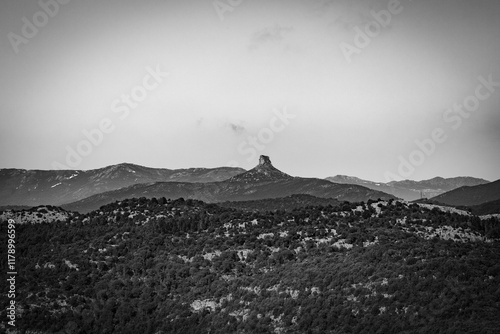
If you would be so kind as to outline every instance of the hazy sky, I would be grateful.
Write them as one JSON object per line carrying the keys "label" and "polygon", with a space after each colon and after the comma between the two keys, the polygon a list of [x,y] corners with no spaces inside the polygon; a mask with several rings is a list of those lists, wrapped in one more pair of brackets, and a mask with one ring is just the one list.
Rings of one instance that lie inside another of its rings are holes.
{"label": "hazy sky", "polygon": [[[216,167],[231,164],[251,169],[259,160],[252,153],[269,155],[277,168],[296,176],[326,177],[342,173],[382,182],[387,172],[417,180],[438,176],[449,177],[466,175],[495,180],[500,178],[500,84],[485,86],[484,81],[500,82],[500,2],[496,0],[401,0],[399,5],[393,1],[333,0],[329,1],[227,0],[213,1],[161,0],[62,0],[54,7],[55,0],[28,1],[2,0],[0,4],[0,91],[0,168],[52,169],[55,161],[72,169],[90,169],[123,162],[163,168]],[[101,137],[94,131],[94,144],[81,132],[100,128],[107,130]],[[467,102],[473,111],[469,113],[446,109]],[[374,13],[391,13],[391,18],[380,14],[385,26],[367,25],[376,20]],[[369,44],[356,34],[369,28]],[[411,165],[410,171],[400,168],[402,157]],[[79,157],[68,159],[68,150],[74,150]],[[46,3],[49,15],[44,13],[40,3]],[[428,145],[420,149],[415,141],[424,142]],[[437,130],[439,141],[429,139]],[[162,72],[154,78],[149,72]],[[357,50],[346,57],[346,50]]]}

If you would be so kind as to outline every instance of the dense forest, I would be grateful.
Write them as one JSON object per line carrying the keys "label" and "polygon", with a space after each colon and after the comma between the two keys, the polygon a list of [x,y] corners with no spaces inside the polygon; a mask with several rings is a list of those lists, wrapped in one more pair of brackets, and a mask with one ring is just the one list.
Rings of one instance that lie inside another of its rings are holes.
{"label": "dense forest", "polygon": [[[246,210],[196,201],[140,198],[113,203],[87,214],[70,213],[68,218],[59,222],[16,225],[17,313],[16,329],[21,333],[28,329],[40,333],[358,333],[500,333],[500,222],[494,219],[482,220],[475,216],[447,212],[398,201],[309,205],[288,210]],[[0,296],[3,330],[10,329],[6,322],[7,295]],[[7,244],[7,224],[2,221],[0,237],[2,246]],[[1,271],[7,272],[6,261],[1,261]]]}
{"label": "dense forest", "polygon": [[229,201],[218,203],[219,206],[247,211],[256,211],[260,212],[265,211],[273,211],[278,210],[287,211],[308,206],[326,206],[330,205],[337,206],[342,202],[332,198],[322,198],[305,194],[295,194],[286,197],[278,198],[243,201]]}

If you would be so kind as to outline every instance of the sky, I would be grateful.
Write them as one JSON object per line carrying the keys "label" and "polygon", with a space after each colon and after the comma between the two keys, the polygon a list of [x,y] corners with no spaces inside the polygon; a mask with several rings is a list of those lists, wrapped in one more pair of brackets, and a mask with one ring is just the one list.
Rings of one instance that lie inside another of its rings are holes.
{"label": "sky", "polygon": [[0,168],[47,169],[93,169],[124,162],[152,167],[171,168],[237,166],[249,169],[257,164],[259,154],[269,155],[275,167],[291,175],[322,178],[339,174],[383,182],[393,179],[428,179],[434,177],[474,176],[492,181],[500,178],[500,4],[497,0],[389,0],[215,0],[140,0],[42,0],[38,1],[4,0],[0,2],[0,92]]}

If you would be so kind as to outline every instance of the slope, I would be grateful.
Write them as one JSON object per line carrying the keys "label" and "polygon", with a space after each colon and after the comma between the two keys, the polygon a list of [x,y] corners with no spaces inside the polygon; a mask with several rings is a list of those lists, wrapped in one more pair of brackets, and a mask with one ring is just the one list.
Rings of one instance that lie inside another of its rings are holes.
{"label": "slope", "polygon": [[[484,222],[466,216],[395,201],[305,208],[288,212],[246,212],[190,200],[136,199],[111,204],[89,214],[73,215],[66,222],[16,225],[16,230],[24,236],[16,241],[16,251],[23,255],[16,259],[16,266],[20,268],[16,290],[16,306],[23,311],[16,323],[16,330],[21,333],[323,333],[499,333],[498,302],[500,298],[500,249],[498,221]],[[6,294],[0,294],[0,316],[6,318],[9,300]],[[7,244],[7,224],[0,224],[0,243]],[[0,270],[7,272],[7,261],[1,261]]]}
{"label": "slope", "polygon": [[472,206],[481,204],[493,201],[500,199],[500,180],[498,180],[487,184],[469,187],[462,187],[448,192],[432,198],[430,199],[438,202],[450,205],[456,205]]}
{"label": "slope", "polygon": [[167,181],[198,182],[210,182],[224,180],[245,171],[240,168],[223,167],[219,168],[195,168],[174,170],[150,168],[132,164],[124,163],[97,169],[84,171],[80,170],[39,170],[5,169],[0,170],[0,206],[11,205],[21,205],[34,206],[43,204],[54,205],[59,205],[72,202],[100,193],[118,189],[140,183]]}
{"label": "slope", "polygon": [[418,199],[422,197],[429,198],[463,186],[474,186],[489,183],[489,181],[482,179],[470,177],[460,177],[448,178],[436,177],[428,180],[416,181],[411,180],[393,181],[386,183],[379,183],[361,179],[356,177],[341,175],[326,178],[326,180],[337,183],[348,184],[355,184],[364,186],[374,190],[382,191],[393,195],[399,198],[410,201]]}
{"label": "slope", "polygon": [[156,197],[196,199],[211,203],[229,201],[242,201],[284,197],[296,194],[304,194],[324,198],[331,198],[343,201],[366,201],[370,199],[389,199],[395,197],[382,192],[372,190],[362,186],[337,184],[322,179],[293,177],[276,169],[267,156],[261,156],[259,163],[256,167],[244,173],[235,176],[225,181],[207,183],[161,182],[135,185],[116,190],[95,195],[63,206],[67,210],[82,212],[88,212],[96,209],[105,204],[129,198],[134,198],[144,197],[149,198]]}

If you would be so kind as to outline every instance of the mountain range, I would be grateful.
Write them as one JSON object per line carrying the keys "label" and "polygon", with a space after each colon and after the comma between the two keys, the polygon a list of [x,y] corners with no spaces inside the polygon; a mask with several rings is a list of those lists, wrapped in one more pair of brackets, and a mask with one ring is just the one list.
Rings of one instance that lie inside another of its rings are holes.
{"label": "mountain range", "polygon": [[80,200],[93,195],[122,188],[141,183],[148,183],[161,181],[166,182],[189,182],[193,183],[204,182],[211,182],[224,180],[246,171],[244,169],[228,167],[214,168],[164,169],[150,168],[128,163],[124,163],[93,170],[42,170],[0,169],[0,206],[15,205],[35,206],[40,205],[60,205]]}
{"label": "mountain range", "polygon": [[[43,205],[57,205],[69,210],[88,212],[112,202],[135,197],[156,197],[196,199],[211,203],[247,201],[260,201],[272,198],[284,198],[294,195],[307,195],[334,201],[365,201],[369,200],[399,198],[410,201],[425,197],[434,202],[447,205],[476,206],[500,199],[499,183],[471,177],[442,178],[438,177],[421,181],[408,180],[379,183],[350,176],[340,175],[324,179],[295,177],[285,173],[274,167],[269,157],[262,155],[256,168],[246,171],[241,168],[230,167],[174,169],[152,168],[126,163],[90,170],[44,170],[0,169],[0,207],[19,208]],[[478,210],[491,211],[499,205],[494,203]],[[282,202],[287,203],[297,200],[293,198]]]}
{"label": "mountain range", "polygon": [[[304,333],[499,333],[498,302],[500,295],[500,215],[489,215],[490,211],[498,208],[499,200],[469,207],[470,211],[439,205],[432,199],[415,202],[393,200],[396,196],[353,183],[364,180],[344,177],[339,184],[323,179],[294,177],[275,168],[268,156],[261,156],[256,167],[247,171],[235,168],[160,170],[125,164],[89,171],[1,171],[2,201],[9,197],[19,204],[21,200],[41,201],[47,193],[53,201],[73,201],[60,207],[46,205],[17,210],[0,210],[0,243],[10,245],[15,235],[15,261],[0,261],[0,271],[7,272],[21,268],[16,284],[16,310],[21,310],[15,326],[18,333]],[[458,205],[469,205],[499,198],[500,180],[480,185],[462,187],[437,196],[438,201]],[[402,181],[400,188],[417,189],[432,186],[443,188],[452,181],[433,179],[428,182]],[[10,317],[11,296],[0,294],[0,317]],[[455,180],[454,187],[465,181]],[[480,211],[486,216],[472,216]]]}
{"label": "mountain range", "polygon": [[386,183],[375,182],[361,179],[356,177],[341,175],[326,178],[326,180],[336,183],[347,184],[356,184],[375,190],[381,191],[390,194],[408,201],[419,199],[423,197],[427,198],[431,198],[460,187],[467,186],[475,186],[489,183],[489,181],[483,179],[470,177],[460,177],[448,178],[436,177],[428,180],[416,181],[411,180],[393,181]]}
{"label": "mountain range", "polygon": [[82,212],[89,212],[96,209],[105,204],[129,198],[135,198],[144,197],[148,198],[157,197],[195,199],[211,203],[230,201],[257,200],[284,197],[296,194],[304,194],[324,198],[330,198],[342,201],[361,201],[396,198],[394,196],[358,185],[332,183],[324,179],[293,177],[275,168],[267,156],[261,156],[256,167],[246,172],[234,176],[224,181],[201,183],[177,182],[159,182],[134,185],[116,190],[100,193],[76,202],[63,205],[66,210]]}

